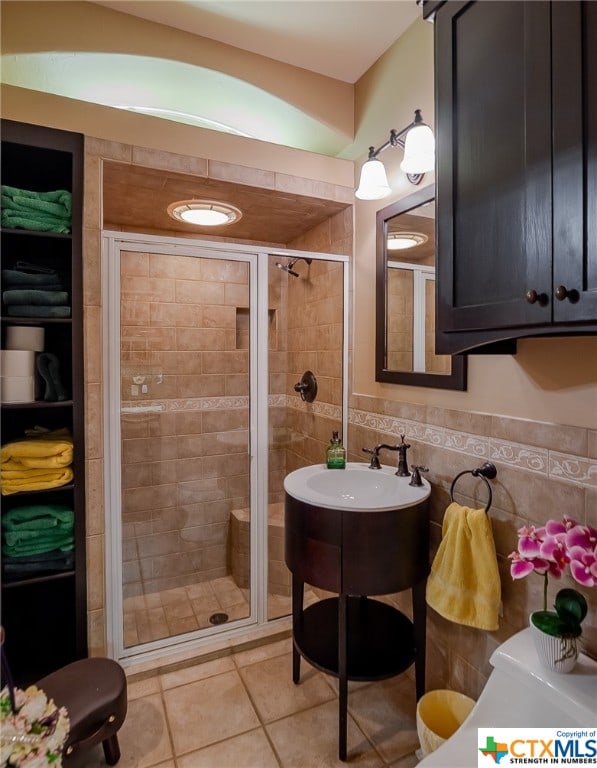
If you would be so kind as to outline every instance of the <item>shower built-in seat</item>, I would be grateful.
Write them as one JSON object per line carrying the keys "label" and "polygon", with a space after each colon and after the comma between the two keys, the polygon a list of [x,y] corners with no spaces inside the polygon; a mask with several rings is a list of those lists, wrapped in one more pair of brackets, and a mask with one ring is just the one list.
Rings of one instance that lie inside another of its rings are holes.
{"label": "shower built-in seat", "polygon": [[[268,515],[268,593],[289,597],[291,592],[291,577],[284,560],[284,503],[269,504]],[[231,573],[237,585],[241,588],[249,588],[250,584],[250,512],[249,508],[231,510],[230,518]]]}

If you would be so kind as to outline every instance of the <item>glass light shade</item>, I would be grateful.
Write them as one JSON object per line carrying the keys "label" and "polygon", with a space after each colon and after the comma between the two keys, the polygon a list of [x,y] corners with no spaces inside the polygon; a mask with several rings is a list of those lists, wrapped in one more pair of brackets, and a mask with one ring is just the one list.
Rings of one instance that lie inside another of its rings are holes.
{"label": "glass light shade", "polygon": [[186,200],[184,201],[178,201],[169,205],[167,211],[169,216],[177,220],[190,224],[202,226],[218,226],[230,224],[239,220],[242,216],[242,212],[237,208],[227,203],[217,201],[201,200]]}
{"label": "glass light shade", "polygon": [[401,170],[405,173],[414,174],[421,174],[435,170],[435,142],[432,130],[429,126],[422,124],[414,127],[408,132],[405,138],[404,157],[400,165]]}
{"label": "glass light shade", "polygon": [[421,233],[407,232],[389,234],[387,240],[387,246],[388,250],[403,250],[413,248],[428,241],[428,237]]}
{"label": "glass light shade", "polygon": [[388,182],[384,166],[381,161],[374,159],[369,159],[362,166],[359,186],[355,193],[356,198],[367,200],[374,200],[383,198],[391,194],[391,189]]}

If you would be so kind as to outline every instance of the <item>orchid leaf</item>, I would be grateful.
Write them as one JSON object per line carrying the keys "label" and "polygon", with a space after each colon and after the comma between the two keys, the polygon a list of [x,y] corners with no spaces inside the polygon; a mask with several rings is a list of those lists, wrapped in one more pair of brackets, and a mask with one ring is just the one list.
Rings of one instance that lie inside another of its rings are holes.
{"label": "orchid leaf", "polygon": [[532,623],[539,629],[549,635],[558,637],[569,632],[569,628],[554,611],[536,611],[531,616]]}
{"label": "orchid leaf", "polygon": [[557,614],[564,623],[571,627],[579,627],[586,616],[588,609],[587,602],[583,595],[573,589],[564,588],[560,590],[556,596],[554,606]]}

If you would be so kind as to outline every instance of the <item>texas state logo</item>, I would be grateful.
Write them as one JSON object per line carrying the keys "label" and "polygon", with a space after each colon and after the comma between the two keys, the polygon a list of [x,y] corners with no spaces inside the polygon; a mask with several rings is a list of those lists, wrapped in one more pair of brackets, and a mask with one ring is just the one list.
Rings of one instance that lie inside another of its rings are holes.
{"label": "texas state logo", "polygon": [[580,728],[478,728],[478,768],[486,768],[510,766],[597,766],[597,728]]}

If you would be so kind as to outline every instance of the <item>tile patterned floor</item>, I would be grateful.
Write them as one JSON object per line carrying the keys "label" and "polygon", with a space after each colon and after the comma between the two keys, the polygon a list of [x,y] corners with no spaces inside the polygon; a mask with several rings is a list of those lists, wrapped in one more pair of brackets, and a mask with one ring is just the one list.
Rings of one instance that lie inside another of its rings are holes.
{"label": "tile patterned floor", "polygon": [[[119,734],[122,755],[118,768],[337,768],[348,765],[363,768],[414,768],[418,762],[416,751],[419,746],[416,731],[414,685],[411,677],[406,674],[380,682],[349,684],[348,763],[342,763],[337,756],[338,705],[335,680],[301,661],[301,683],[294,685],[291,678],[291,639],[284,639],[175,671],[151,676],[128,684],[129,706],[126,720]],[[69,768],[105,768],[102,750],[99,746],[70,761]]]}

